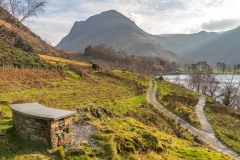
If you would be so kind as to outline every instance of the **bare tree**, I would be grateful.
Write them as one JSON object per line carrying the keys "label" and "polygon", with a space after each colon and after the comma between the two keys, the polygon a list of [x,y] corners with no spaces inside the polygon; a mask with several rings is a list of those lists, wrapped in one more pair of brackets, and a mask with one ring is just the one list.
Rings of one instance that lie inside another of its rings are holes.
{"label": "bare tree", "polygon": [[[46,5],[46,1],[44,0],[0,0],[0,8],[2,11],[0,19],[4,20],[3,21],[3,22],[0,26],[1,33],[0,38],[1,38],[5,37],[7,33],[12,31],[15,29],[14,28],[27,19],[31,17],[36,16],[40,13],[43,12]],[[5,28],[8,21],[11,21],[11,27],[6,30]],[[11,15],[12,17],[9,16]]]}
{"label": "bare tree", "polygon": [[194,72],[190,74],[189,73],[188,84],[189,88],[191,88],[191,90],[197,90],[195,91],[200,92],[201,88],[202,78],[203,75],[200,71],[196,71]]}
{"label": "bare tree", "polygon": [[226,104],[224,105],[229,106],[235,108],[235,109],[240,107],[240,100],[239,102],[240,96],[240,81],[238,84],[234,84],[233,80],[235,75],[234,73],[230,81],[229,82],[225,82],[221,90],[220,91],[220,96],[223,104]]}
{"label": "bare tree", "polygon": [[[227,106],[231,107],[237,110],[240,110],[240,82],[236,83],[234,81],[234,77],[237,71],[237,65],[234,70],[235,71],[232,77],[229,81],[221,83],[222,85],[220,86],[220,82],[217,80],[215,75],[210,71],[204,73],[203,71],[194,71],[196,72],[190,74],[188,79],[187,80],[187,87],[192,90],[194,90],[203,94],[211,96],[214,100],[218,100],[220,101]],[[225,72],[225,68],[226,64],[222,63],[219,63],[219,64],[221,68],[222,72]],[[200,62],[199,65],[201,65]]]}
{"label": "bare tree", "polygon": [[210,83],[211,80],[212,82],[212,78],[213,80],[215,76],[213,74],[209,73],[204,73],[206,74],[201,74],[203,75],[199,78],[201,78],[200,81],[201,79],[200,87],[202,94],[207,94]]}

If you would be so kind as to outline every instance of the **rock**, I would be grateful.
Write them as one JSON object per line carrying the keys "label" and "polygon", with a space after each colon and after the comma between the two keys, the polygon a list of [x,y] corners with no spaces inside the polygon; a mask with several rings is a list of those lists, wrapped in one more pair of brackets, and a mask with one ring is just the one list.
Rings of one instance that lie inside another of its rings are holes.
{"label": "rock", "polygon": [[33,141],[39,141],[41,139],[39,137],[34,135],[30,135],[30,140]]}
{"label": "rock", "polygon": [[84,108],[81,107],[76,109],[77,113],[83,113],[84,112]]}
{"label": "rock", "polygon": [[89,115],[88,114],[84,114],[82,115],[74,120],[76,121],[74,122],[81,124],[81,125],[85,125],[90,124],[87,122],[91,120],[91,119]]}
{"label": "rock", "polygon": [[26,133],[32,133],[32,129],[30,128],[26,128]]}
{"label": "rock", "polygon": [[113,115],[112,111],[108,110],[101,106],[100,107],[104,113],[108,116],[113,117]]}
{"label": "rock", "polygon": [[80,144],[84,146],[89,146],[89,144],[87,140],[82,140]]}
{"label": "rock", "polygon": [[93,109],[91,112],[94,117],[98,118],[102,118],[102,114],[100,110],[98,109]]}
{"label": "rock", "polygon": [[7,136],[7,132],[6,131],[2,131],[1,133],[0,131],[0,136]]}
{"label": "rock", "polygon": [[191,144],[190,147],[199,147],[201,145],[195,142]]}

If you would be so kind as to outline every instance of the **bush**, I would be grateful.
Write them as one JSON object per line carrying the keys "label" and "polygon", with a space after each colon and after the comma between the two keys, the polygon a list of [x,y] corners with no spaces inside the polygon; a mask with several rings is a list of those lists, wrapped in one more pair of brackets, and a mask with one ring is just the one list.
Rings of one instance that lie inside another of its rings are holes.
{"label": "bush", "polygon": [[67,67],[68,69],[74,72],[82,77],[82,76],[86,74],[84,70],[79,66],[78,65],[68,64]]}
{"label": "bush", "polygon": [[159,76],[158,80],[159,79],[161,81],[165,80],[164,79],[163,76]]}

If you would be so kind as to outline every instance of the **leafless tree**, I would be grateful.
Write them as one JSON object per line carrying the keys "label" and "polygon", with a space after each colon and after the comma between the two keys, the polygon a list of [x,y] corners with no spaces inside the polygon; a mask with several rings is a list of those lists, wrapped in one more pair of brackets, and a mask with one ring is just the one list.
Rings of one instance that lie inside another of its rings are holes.
{"label": "leafless tree", "polygon": [[206,74],[201,74],[203,75],[199,78],[201,78],[200,81],[201,79],[200,87],[202,94],[207,94],[208,90],[210,86],[210,81],[212,81],[215,77],[213,74],[209,73],[204,73]]}
{"label": "leafless tree", "polygon": [[[0,26],[1,33],[0,37],[2,38],[2,37],[6,36],[7,33],[12,31],[15,29],[14,28],[27,19],[31,17],[36,16],[40,13],[43,12],[46,5],[46,1],[44,0],[0,0],[1,17],[0,18],[1,20],[2,18],[3,22]],[[9,20],[11,23],[11,27],[6,30],[5,27],[8,22]],[[11,18],[10,16],[11,14]]]}
{"label": "leafless tree", "polygon": [[190,74],[188,79],[187,80],[187,87],[192,90],[194,90],[203,94],[211,96],[214,100],[219,100],[224,104],[237,110],[240,110],[240,82],[236,84],[235,82],[234,84],[234,77],[236,73],[237,70],[235,68],[235,72],[230,80],[226,82],[222,82],[220,87],[220,82],[217,80],[215,75],[210,72],[206,73],[205,73],[198,71],[195,72]]}
{"label": "leafless tree", "polygon": [[192,91],[193,90],[197,90],[195,91],[200,92],[201,89],[202,79],[203,74],[199,71],[196,71],[194,72],[190,74],[189,73],[188,84]]}
{"label": "leafless tree", "polygon": [[235,75],[234,73],[230,81],[229,82],[225,82],[223,86],[220,91],[220,96],[223,104],[225,104],[227,106],[234,107],[232,108],[239,109],[240,107],[240,103],[239,98],[240,100],[240,81],[238,84],[234,84],[233,80]]}
{"label": "leafless tree", "polygon": [[181,77],[178,75],[176,75],[174,81],[174,83],[179,84],[180,84]]}
{"label": "leafless tree", "polygon": [[217,79],[216,81],[216,76],[214,75],[213,74],[208,82],[207,94],[215,100],[217,99],[219,95],[218,94],[218,93],[220,89],[220,83]]}

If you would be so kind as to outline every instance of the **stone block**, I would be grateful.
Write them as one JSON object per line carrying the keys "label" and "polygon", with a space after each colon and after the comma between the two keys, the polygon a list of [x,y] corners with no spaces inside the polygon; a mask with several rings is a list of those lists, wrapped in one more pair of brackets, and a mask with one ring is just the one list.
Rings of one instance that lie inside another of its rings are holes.
{"label": "stone block", "polygon": [[26,128],[26,133],[32,133],[33,131],[33,129],[31,128]]}
{"label": "stone block", "polygon": [[72,135],[71,134],[68,134],[64,135],[64,142],[67,143],[71,143],[72,139]]}
{"label": "stone block", "polygon": [[50,125],[50,128],[57,128],[58,126],[58,121],[52,121]]}
{"label": "stone block", "polygon": [[56,131],[57,136],[58,134],[62,134],[63,132],[63,130],[60,130]]}
{"label": "stone block", "polygon": [[54,137],[56,133],[54,128],[51,128],[50,133],[50,137],[53,138]]}
{"label": "stone block", "polygon": [[31,121],[27,120],[25,120],[25,122],[27,125],[31,124]]}
{"label": "stone block", "polygon": [[40,139],[38,136],[34,135],[30,135],[30,140],[33,141],[39,141]]}
{"label": "stone block", "polygon": [[72,117],[67,117],[69,118],[65,118],[64,121],[64,125],[66,126],[67,125],[71,125],[72,123]]}
{"label": "stone block", "polygon": [[41,123],[39,122],[35,122],[35,124],[33,124],[37,127],[35,128],[41,128]]}

